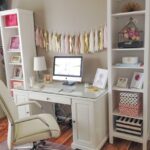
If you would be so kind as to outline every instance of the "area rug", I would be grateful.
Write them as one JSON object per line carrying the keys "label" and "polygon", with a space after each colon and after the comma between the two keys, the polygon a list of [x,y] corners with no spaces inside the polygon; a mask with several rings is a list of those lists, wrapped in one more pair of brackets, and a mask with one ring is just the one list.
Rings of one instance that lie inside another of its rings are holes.
{"label": "area rug", "polygon": [[7,118],[2,118],[4,119],[0,119],[0,143],[1,143],[7,139],[8,123]]}

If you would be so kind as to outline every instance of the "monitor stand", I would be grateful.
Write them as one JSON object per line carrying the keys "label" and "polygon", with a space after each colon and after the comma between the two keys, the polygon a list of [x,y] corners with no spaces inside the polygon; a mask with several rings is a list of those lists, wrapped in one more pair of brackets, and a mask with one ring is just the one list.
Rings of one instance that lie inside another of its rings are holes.
{"label": "monitor stand", "polygon": [[70,81],[65,81],[64,80],[63,85],[71,86],[75,85],[76,82]]}

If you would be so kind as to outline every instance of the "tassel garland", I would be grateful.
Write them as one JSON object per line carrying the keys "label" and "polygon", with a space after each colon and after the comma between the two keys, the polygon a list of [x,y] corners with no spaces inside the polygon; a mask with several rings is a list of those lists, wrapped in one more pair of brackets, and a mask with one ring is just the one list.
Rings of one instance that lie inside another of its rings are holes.
{"label": "tassel garland", "polygon": [[75,35],[67,34],[62,33],[62,34],[55,33],[51,33],[45,30],[43,30],[38,27],[37,27],[35,32],[36,46],[42,49],[45,49],[48,53],[48,51],[52,51],[60,53],[73,54],[77,54],[94,53],[100,51],[107,48],[107,27],[105,24],[104,28],[100,28],[100,30],[91,30],[90,33],[87,32]]}

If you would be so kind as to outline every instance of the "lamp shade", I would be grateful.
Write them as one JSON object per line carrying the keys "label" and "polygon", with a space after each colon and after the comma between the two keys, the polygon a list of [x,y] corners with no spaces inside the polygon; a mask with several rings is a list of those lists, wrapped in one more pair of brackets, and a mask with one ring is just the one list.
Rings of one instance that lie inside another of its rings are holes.
{"label": "lamp shade", "polygon": [[42,71],[47,70],[45,58],[44,56],[39,56],[41,57],[34,57],[34,71]]}

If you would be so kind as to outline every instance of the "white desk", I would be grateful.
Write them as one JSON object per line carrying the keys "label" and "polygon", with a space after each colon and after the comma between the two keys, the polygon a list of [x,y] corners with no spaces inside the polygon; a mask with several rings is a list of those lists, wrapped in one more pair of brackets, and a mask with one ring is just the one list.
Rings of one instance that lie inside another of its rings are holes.
{"label": "white desk", "polygon": [[[108,136],[108,124],[107,119],[108,121],[108,116],[107,110],[108,112],[107,103],[107,91],[105,90],[101,90],[94,92],[90,92],[89,90],[85,89],[83,85],[81,84],[74,86],[70,92],[68,92],[64,89],[62,84],[57,82],[49,85],[40,89],[18,90],[14,90],[14,97],[16,104],[20,103],[25,102],[30,100],[43,101],[47,102],[64,104],[71,105],[72,114],[73,130],[73,139],[72,148],[74,149],[79,148],[77,149],[88,150],[100,150],[103,145],[106,141]],[[30,115],[30,111],[29,106],[21,106],[18,110],[18,111],[20,118],[25,116]]]}

